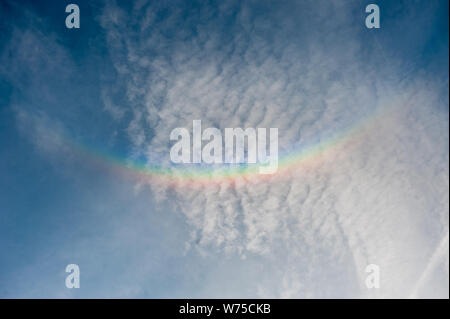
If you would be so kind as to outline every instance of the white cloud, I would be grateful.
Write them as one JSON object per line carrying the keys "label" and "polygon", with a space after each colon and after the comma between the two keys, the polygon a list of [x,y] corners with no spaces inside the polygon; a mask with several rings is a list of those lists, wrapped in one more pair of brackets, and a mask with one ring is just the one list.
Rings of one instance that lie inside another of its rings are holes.
{"label": "white cloud", "polygon": [[[347,22],[351,4],[314,6],[306,1],[305,8],[323,15],[313,16],[307,11],[294,18],[277,19],[280,12],[253,17],[250,13],[252,5],[234,5],[238,12],[234,19],[229,6],[216,11],[205,8],[186,17],[180,16],[181,9],[171,8],[165,19],[157,18],[159,7],[141,3],[130,17],[119,8],[107,6],[101,20],[108,36],[111,55],[119,77],[118,85],[124,84],[133,116],[128,129],[136,154],[145,155],[149,163],[168,163],[170,131],[176,127],[191,127],[193,119],[201,119],[204,127],[279,127],[280,152],[284,153],[361,124],[361,129],[321,157],[304,164],[299,163],[288,176],[274,177],[265,183],[239,178],[234,182],[188,188],[182,181],[172,189],[150,182],[154,195],[172,201],[185,216],[193,230],[192,244],[206,251],[219,248],[230,253],[261,255],[277,269],[276,280],[265,280],[257,290],[262,296],[303,297],[340,296],[348,294],[376,297],[405,297],[424,286],[423,273],[429,259],[448,229],[448,149],[442,149],[448,142],[448,120],[436,112],[437,93],[432,84],[420,79],[401,84],[400,79],[388,82],[381,75],[389,71],[395,76],[396,61],[384,61],[381,56],[370,61],[376,63],[368,66],[363,53],[368,45],[360,36],[358,28]],[[365,266],[371,263],[380,264],[382,271],[382,290],[368,291],[364,286]],[[305,17],[312,19],[318,30],[307,28],[312,34],[296,33],[297,20]],[[232,21],[234,26],[221,29],[217,26],[226,21]],[[448,282],[448,273],[439,286]],[[376,110],[381,110],[378,116],[370,115]],[[328,18],[332,11],[336,19]]]}

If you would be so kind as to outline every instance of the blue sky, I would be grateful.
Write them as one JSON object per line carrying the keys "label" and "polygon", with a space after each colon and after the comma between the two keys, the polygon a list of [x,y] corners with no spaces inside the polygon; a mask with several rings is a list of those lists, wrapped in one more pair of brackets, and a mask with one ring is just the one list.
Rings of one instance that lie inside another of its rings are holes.
{"label": "blue sky", "polygon": [[[128,3],[109,1],[76,1],[81,10],[81,29],[65,28],[65,2],[43,1],[1,1],[0,15],[0,297],[63,298],[96,297],[301,297],[448,297],[448,1],[374,1],[381,9],[381,29],[367,29],[364,24],[366,1],[172,1],[137,1]],[[235,184],[204,185],[199,189],[188,188],[181,183],[173,187],[150,180],[142,181],[116,171],[106,160],[80,150],[87,149],[133,161],[164,165],[168,161],[169,131],[176,127],[189,127],[195,118],[214,127],[279,127],[280,153],[286,154],[354,127],[363,127],[326,158],[305,169],[300,163],[286,180],[276,176],[263,184],[239,179]],[[378,291],[366,290],[364,268],[369,262],[381,265],[382,285]],[[81,270],[81,289],[67,289],[64,284],[66,264],[77,263]]]}

